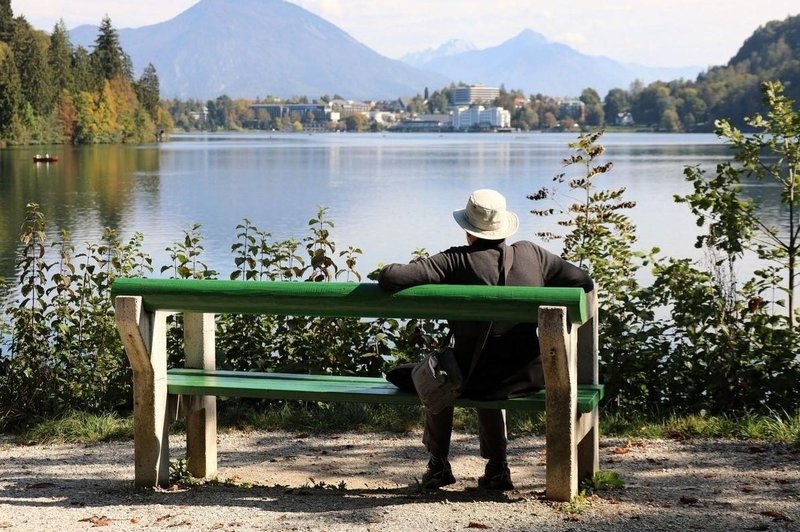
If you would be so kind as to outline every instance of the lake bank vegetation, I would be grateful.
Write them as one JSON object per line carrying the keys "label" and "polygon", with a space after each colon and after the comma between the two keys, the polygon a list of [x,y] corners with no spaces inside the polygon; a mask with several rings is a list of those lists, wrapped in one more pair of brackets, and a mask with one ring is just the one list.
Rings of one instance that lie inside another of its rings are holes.
{"label": "lake bank vegetation", "polygon": [[173,129],[171,117],[160,105],[159,84],[155,68],[148,64],[139,79],[134,79],[133,66],[120,45],[118,36],[108,17],[104,18],[92,51],[72,46],[63,20],[56,24],[50,35],[34,29],[23,16],[13,17],[9,0],[0,1],[0,146],[11,144],[52,144],[131,143],[154,142],[159,131]]}
{"label": "lake bank vegetation", "polygon": [[[706,261],[660,256],[658,250],[636,249],[636,229],[625,214],[635,205],[626,199],[624,189],[604,189],[601,179],[614,168],[611,162],[600,163],[602,131],[583,135],[570,145],[564,173],[555,177],[552,186],[530,193],[534,216],[556,216],[564,234],[541,234],[541,238],[563,238],[564,257],[589,270],[601,288],[601,376],[607,387],[606,414],[639,419],[696,419],[741,419],[760,415],[779,423],[796,423],[800,397],[792,391],[800,376],[800,335],[795,294],[800,230],[800,113],[779,82],[763,85],[766,113],[747,120],[756,133],[747,135],[727,121],[717,122],[717,135],[731,146],[732,159],[712,170],[689,166],[684,173],[695,192],[675,199],[687,205],[704,231],[696,244],[706,251]],[[66,232],[51,243],[45,236],[45,215],[30,204],[17,260],[18,279],[9,286],[0,331],[7,340],[0,357],[0,429],[17,430],[39,419],[62,416],[74,411],[128,413],[131,407],[131,373],[115,327],[109,289],[115,277],[160,275],[176,278],[232,278],[243,282],[278,280],[319,282],[362,280],[357,267],[361,249],[337,246],[324,207],[309,222],[307,236],[275,242],[268,231],[245,220],[235,229],[230,272],[211,271],[205,264],[201,226],[193,225],[170,247],[160,265],[142,251],[143,235],[136,233],[126,240],[108,229],[99,242],[78,248]],[[420,359],[442,334],[444,324],[423,320],[375,320],[231,315],[217,318],[218,367],[243,370],[379,375],[396,362]],[[782,204],[780,228],[767,227],[741,189],[754,183],[767,184]],[[181,321],[172,320],[168,345],[171,364],[182,358]],[[736,264],[748,253],[761,265],[747,279],[736,278]],[[309,413],[335,408],[316,404],[293,406]],[[245,401],[222,401],[223,409],[240,409]],[[644,285],[637,272],[650,270],[654,281]],[[535,421],[519,424],[535,430]]]}

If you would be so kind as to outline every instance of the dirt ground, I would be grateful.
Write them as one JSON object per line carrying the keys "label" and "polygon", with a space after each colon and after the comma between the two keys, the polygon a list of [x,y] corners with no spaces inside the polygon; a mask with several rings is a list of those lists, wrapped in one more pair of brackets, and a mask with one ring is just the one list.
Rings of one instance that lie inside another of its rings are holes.
{"label": "dirt ground", "polygon": [[[417,434],[356,434],[314,435],[267,432],[232,432],[219,436],[219,473],[217,481],[193,487],[150,491],[133,488],[133,442],[119,442],[84,445],[21,446],[0,442],[0,529],[40,531],[157,529],[200,530],[318,530],[322,531],[401,530],[409,531],[483,529],[516,531],[695,530],[800,530],[800,451],[791,447],[719,440],[678,441],[601,439],[601,469],[617,472],[625,487],[601,491],[568,505],[544,500],[544,438],[526,436],[510,440],[510,461],[516,490],[504,493],[485,492],[474,488],[483,468],[474,434],[455,434],[451,461],[458,483],[437,492],[421,492],[414,481],[423,473],[426,457]],[[180,437],[171,437],[172,457],[181,457],[185,449]]]}

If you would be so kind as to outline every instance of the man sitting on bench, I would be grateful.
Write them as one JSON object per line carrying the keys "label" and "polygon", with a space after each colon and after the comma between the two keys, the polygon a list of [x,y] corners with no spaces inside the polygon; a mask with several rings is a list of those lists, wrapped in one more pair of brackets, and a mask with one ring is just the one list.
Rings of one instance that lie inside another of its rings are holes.
{"label": "man sitting on bench", "polygon": [[[381,286],[392,291],[423,284],[440,283],[450,284],[579,287],[590,293],[594,283],[585,271],[529,241],[520,241],[507,246],[505,240],[516,232],[519,226],[518,216],[507,209],[505,197],[493,190],[483,189],[471,193],[465,209],[452,212],[456,222],[465,230],[468,245],[453,247],[426,259],[406,264],[389,264],[381,270],[378,280]],[[529,393],[544,385],[535,323],[489,323],[473,322],[450,322],[455,340],[455,351],[462,373],[467,376],[478,342],[486,341],[471,375],[480,376],[466,381],[464,396],[477,399],[496,399]],[[480,455],[488,461],[478,483],[480,488],[509,491],[513,486],[506,456],[507,440],[504,410],[478,408]],[[453,421],[453,408],[449,407],[436,415],[426,411],[423,442],[431,456],[421,482],[424,488],[435,489],[456,483],[448,459]]]}

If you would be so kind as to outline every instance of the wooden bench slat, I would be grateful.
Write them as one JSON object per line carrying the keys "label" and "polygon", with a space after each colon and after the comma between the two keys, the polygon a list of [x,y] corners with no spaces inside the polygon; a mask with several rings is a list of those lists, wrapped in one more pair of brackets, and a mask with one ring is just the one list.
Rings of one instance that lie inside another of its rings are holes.
{"label": "wooden bench slat", "polygon": [[[281,400],[305,400],[325,402],[357,402],[416,405],[421,403],[415,394],[402,391],[382,378],[367,377],[223,371],[207,371],[196,369],[170,369],[167,375],[167,389],[170,394],[263,398]],[[545,390],[528,396],[495,401],[480,401],[463,398],[456,402],[457,406],[481,408],[502,408],[510,410],[545,411]],[[580,385],[578,389],[578,412],[589,413],[596,407],[603,396],[603,385]]]}

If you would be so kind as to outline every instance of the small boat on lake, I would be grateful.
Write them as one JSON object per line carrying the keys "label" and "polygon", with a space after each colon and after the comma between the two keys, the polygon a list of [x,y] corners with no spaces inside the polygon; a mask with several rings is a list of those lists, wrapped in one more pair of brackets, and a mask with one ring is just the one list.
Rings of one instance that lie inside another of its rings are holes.
{"label": "small boat on lake", "polygon": [[60,159],[58,156],[46,154],[44,155],[37,154],[33,156],[33,163],[45,163],[56,162]]}

